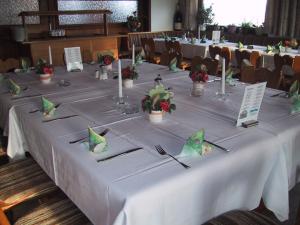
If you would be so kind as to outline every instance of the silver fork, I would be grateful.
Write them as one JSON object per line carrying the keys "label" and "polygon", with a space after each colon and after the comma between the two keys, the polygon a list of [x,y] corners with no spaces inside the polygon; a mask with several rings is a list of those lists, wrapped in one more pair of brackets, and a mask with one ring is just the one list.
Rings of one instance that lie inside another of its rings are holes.
{"label": "silver fork", "polygon": [[165,151],[160,145],[156,145],[155,147],[158,153],[162,155],[167,155],[172,158],[180,164],[185,168],[187,169],[191,167],[181,162],[173,156]]}

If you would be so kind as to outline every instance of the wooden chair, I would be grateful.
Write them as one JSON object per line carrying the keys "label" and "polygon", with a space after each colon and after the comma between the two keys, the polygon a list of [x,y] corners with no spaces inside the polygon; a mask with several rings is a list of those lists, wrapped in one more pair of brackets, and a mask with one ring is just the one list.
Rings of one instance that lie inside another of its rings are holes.
{"label": "wooden chair", "polygon": [[223,47],[221,50],[221,52],[220,56],[224,58],[225,58],[225,66],[226,70],[228,69],[232,58],[231,54],[231,50],[227,47]]}
{"label": "wooden chair", "polygon": [[168,51],[165,51],[161,54],[160,59],[160,64],[165,66],[169,66],[170,60]]}
{"label": "wooden chair", "polygon": [[195,71],[197,68],[197,66],[203,64],[203,58],[200,56],[197,56],[193,57],[191,64],[191,71]]}
{"label": "wooden chair", "polygon": [[219,61],[215,59],[210,58],[206,57],[208,58],[203,59],[203,63],[207,68],[209,76],[210,75],[212,75],[217,76],[218,74],[218,69]]}
{"label": "wooden chair", "polygon": [[275,221],[271,218],[264,215],[260,213],[252,211],[246,211],[234,210],[236,211],[231,211],[223,214],[217,217],[212,219],[209,221],[203,224],[204,225],[281,225]]}
{"label": "wooden chair", "polygon": [[260,65],[260,59],[261,57],[260,52],[256,51],[252,51],[250,55],[250,59],[249,59],[251,64],[253,65],[255,69],[259,67]]}
{"label": "wooden chair", "polygon": [[33,159],[27,158],[15,162],[6,164],[0,167],[0,208],[3,210],[7,210],[16,205],[20,203],[31,199],[36,198],[45,194],[58,190],[57,186],[50,179]]}
{"label": "wooden chair", "polygon": [[238,49],[235,50],[235,55],[237,63],[237,67],[240,69],[241,69],[242,61],[245,59],[250,60],[250,54],[251,54],[250,52],[246,50],[242,50],[242,51]]}
{"label": "wooden chair", "polygon": [[5,60],[1,60],[0,65],[0,72],[3,73],[12,71],[17,68],[20,68],[20,60],[18,59],[13,58],[9,58]]}
{"label": "wooden chair", "polygon": [[210,57],[214,59],[216,58],[216,56],[221,54],[221,50],[222,50],[219,46],[209,45],[209,49]]}
{"label": "wooden chair", "polygon": [[283,78],[281,71],[277,70],[271,71],[266,68],[259,68],[257,69],[256,69],[254,74],[256,83],[257,82],[262,82],[267,81],[267,87],[275,89],[279,89],[282,82]]}
{"label": "wooden chair", "polygon": [[300,73],[300,56],[295,56],[294,59],[292,67],[295,73]]}
{"label": "wooden chair", "polygon": [[240,80],[242,82],[253,84],[256,83],[255,77],[254,72],[255,74],[255,69],[253,65],[246,64],[242,64],[242,66]]}
{"label": "wooden chair", "polygon": [[145,38],[141,39],[142,44],[144,52],[145,52],[145,58],[148,62],[152,63],[159,64],[160,60],[160,57],[155,54],[155,44],[153,38]]}

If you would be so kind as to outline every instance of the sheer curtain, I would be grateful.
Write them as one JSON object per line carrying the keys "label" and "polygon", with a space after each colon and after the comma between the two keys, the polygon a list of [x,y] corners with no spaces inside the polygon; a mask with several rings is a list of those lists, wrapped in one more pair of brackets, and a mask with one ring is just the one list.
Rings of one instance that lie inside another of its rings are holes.
{"label": "sheer curtain", "polygon": [[300,0],[268,0],[267,3],[266,9],[265,24],[265,28],[268,33],[272,35],[281,36],[285,36],[299,38],[300,36]]}
{"label": "sheer curtain", "polygon": [[184,25],[185,29],[194,30],[198,29],[197,28],[197,19],[196,21],[198,9],[198,5],[202,3],[202,0],[180,0],[180,4],[184,18]]}

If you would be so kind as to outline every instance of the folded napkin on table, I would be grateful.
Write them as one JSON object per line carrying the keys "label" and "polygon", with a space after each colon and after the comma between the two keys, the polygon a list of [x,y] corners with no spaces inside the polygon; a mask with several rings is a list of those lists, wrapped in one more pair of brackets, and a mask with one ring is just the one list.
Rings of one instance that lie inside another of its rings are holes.
{"label": "folded napkin on table", "polygon": [[136,55],[135,60],[136,65],[139,65],[143,63],[143,61],[142,54],[140,53]]}
{"label": "folded napkin on table", "polygon": [[226,75],[226,83],[230,85],[234,85],[233,74],[233,72],[231,68],[228,68],[225,75]]}
{"label": "folded napkin on table", "polygon": [[107,143],[106,138],[96,133],[92,128],[88,128],[89,136],[89,151],[96,152],[102,152],[106,150],[107,150]]}
{"label": "folded napkin on table", "polygon": [[244,48],[244,47],[243,43],[239,41],[237,44],[237,47],[240,49]]}
{"label": "folded napkin on table", "polygon": [[267,53],[272,53],[274,48],[270,45],[267,45],[266,52]]}
{"label": "folded napkin on table", "polygon": [[300,112],[300,103],[299,86],[299,81],[296,80],[291,86],[289,92],[289,94],[288,94],[291,100],[292,104],[291,110],[291,114],[294,114]]}
{"label": "folded napkin on table", "polygon": [[180,70],[181,69],[177,68],[177,58],[175,57],[170,61],[169,66],[169,70],[175,72],[176,72]]}
{"label": "folded napkin on table", "polygon": [[200,129],[202,130],[198,131],[188,138],[184,146],[183,147],[182,152],[179,154],[182,156],[194,156],[203,155],[211,151],[212,149],[212,148],[209,144],[204,141],[205,133],[204,129]]}
{"label": "folded napkin on table", "polygon": [[10,92],[14,95],[20,95],[21,91],[21,87],[11,79],[9,79],[9,88]]}
{"label": "folded napkin on table", "polygon": [[44,97],[42,97],[42,104],[43,112],[44,116],[46,116],[50,117],[54,115],[56,109],[55,104]]}

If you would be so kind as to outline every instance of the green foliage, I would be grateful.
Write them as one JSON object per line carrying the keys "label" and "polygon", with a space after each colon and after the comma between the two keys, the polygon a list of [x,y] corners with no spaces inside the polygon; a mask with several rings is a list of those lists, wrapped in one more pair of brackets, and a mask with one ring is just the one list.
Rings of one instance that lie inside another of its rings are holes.
{"label": "green foliage", "polygon": [[214,15],[212,5],[211,5],[207,8],[204,7],[202,3],[198,9],[197,18],[197,22],[200,24],[212,24],[214,20]]}

